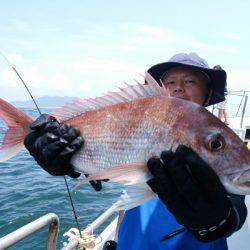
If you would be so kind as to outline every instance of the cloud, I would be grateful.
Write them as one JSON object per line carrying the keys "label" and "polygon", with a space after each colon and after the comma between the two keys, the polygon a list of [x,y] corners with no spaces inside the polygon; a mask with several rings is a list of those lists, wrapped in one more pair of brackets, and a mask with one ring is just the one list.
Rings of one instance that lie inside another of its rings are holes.
{"label": "cloud", "polygon": [[1,77],[0,85],[1,85],[7,88],[8,87],[18,87],[20,83],[17,81],[19,80],[16,74],[9,68],[8,69],[4,69],[1,73],[0,75]]}
{"label": "cloud", "polygon": [[[125,80],[131,81],[132,77],[136,77],[140,73],[144,72],[144,66],[135,63],[131,63],[116,59],[96,58],[86,58],[81,60],[71,62],[67,60],[61,61],[53,60],[43,61],[30,67],[23,67],[19,69],[20,75],[35,94],[36,97],[43,95],[60,95],[77,96],[82,98],[87,97],[92,97],[100,95],[114,89],[118,85],[122,85]],[[8,86],[9,89],[13,88],[20,87],[20,81],[15,73],[10,68],[2,70],[0,74],[2,80],[0,84],[4,86]]]}
{"label": "cloud", "polygon": [[[185,51],[198,51],[202,54],[213,53],[219,53],[236,54],[240,52],[240,50],[237,46],[226,44],[224,38],[223,43],[217,39],[218,40],[214,39],[214,36],[210,37],[189,33],[181,30],[175,30],[160,26],[151,25],[138,23],[136,24],[126,23],[128,24],[122,24],[117,28],[120,29],[119,33],[123,33],[127,34],[126,38],[118,44],[115,42],[113,42],[109,45],[105,47],[105,49],[109,48],[115,50],[127,52],[135,52],[148,54],[149,53],[157,55],[166,51],[168,54]],[[228,34],[227,35],[236,38],[236,34]]]}
{"label": "cloud", "polygon": [[[104,93],[115,88],[115,86],[122,85],[125,80],[131,81],[132,76],[136,76],[144,71],[144,66],[134,63],[125,62],[120,60],[114,59],[97,59],[90,59],[67,64],[67,68],[73,73],[72,81],[72,88],[76,89],[80,88],[83,92],[82,95],[96,96]],[[80,94],[78,91],[78,95]]]}
{"label": "cloud", "polygon": [[9,53],[11,54],[7,54],[6,57],[8,60],[12,65],[19,64],[24,62],[23,56],[19,53]]}
{"label": "cloud", "polygon": [[[156,46],[164,43],[165,45],[173,43],[180,40],[180,34],[169,29],[168,28],[146,24],[127,24],[120,27],[126,30],[125,31],[130,33],[127,46],[138,46],[139,48],[143,47],[145,49],[146,46]],[[147,47],[148,50],[151,47]]]}
{"label": "cloud", "polygon": [[45,86],[51,89],[51,91],[59,89],[61,91],[65,91],[69,90],[73,87],[70,80],[67,75],[63,74],[63,72],[57,72],[50,76],[49,75],[46,81]]}
{"label": "cloud", "polygon": [[242,91],[240,90],[250,91],[249,82],[250,84],[250,78],[249,71],[250,73],[250,68],[242,68],[240,69],[229,69],[228,72],[228,88],[229,90],[233,90]]}
{"label": "cloud", "polygon": [[22,71],[23,77],[28,84],[29,82],[29,86],[37,87],[42,85],[44,81],[44,76],[40,68],[36,66],[31,66],[33,67],[24,68]]}
{"label": "cloud", "polygon": [[194,41],[188,42],[193,49],[197,50],[201,50],[207,53],[209,52],[212,53],[227,53],[234,54],[239,52],[241,51],[237,48],[233,46],[222,45],[216,44],[214,42],[214,44],[202,42],[197,40],[192,40]]}
{"label": "cloud", "polygon": [[239,33],[229,32],[225,32],[227,33],[222,34],[222,37],[230,40],[236,41],[240,41],[244,39],[243,35]]}
{"label": "cloud", "polygon": [[12,30],[15,30],[19,32],[30,32],[31,30],[30,24],[27,22],[21,19],[11,19],[10,22],[10,26]]}
{"label": "cloud", "polygon": [[[82,35],[70,36],[66,43],[59,44],[54,53],[45,53],[40,61],[37,59],[32,61],[32,55],[29,60],[24,60],[30,55],[24,55],[14,52],[7,54],[12,63],[17,65],[21,75],[24,79],[33,89],[37,95],[51,94],[56,95],[70,95],[82,97],[93,97],[114,89],[115,85],[120,85],[125,81],[130,82],[133,77],[137,77],[139,73],[143,73],[147,68],[155,63],[158,63],[169,58],[175,53],[196,51],[202,56],[204,55],[208,61],[213,60],[216,62],[222,57],[224,61],[219,61],[223,66],[229,57],[239,52],[237,47],[226,45],[222,43],[211,42],[204,37],[182,31],[174,30],[165,27],[145,24],[141,23],[134,24],[128,23],[116,24],[116,32],[110,28],[101,29],[97,27],[94,30],[88,31]],[[0,85],[12,88],[20,85],[16,75],[9,69],[0,69]],[[243,74],[247,75],[247,71],[230,74],[229,81],[234,82],[237,78],[244,82],[249,82],[248,79],[241,79]],[[52,51],[55,48],[48,45],[48,51]],[[65,48],[67,52],[58,54],[58,52],[64,51]],[[103,37],[100,43],[99,37]]]}
{"label": "cloud", "polygon": [[79,91],[83,91],[83,93],[86,92],[90,92],[91,88],[89,84],[87,83],[83,83],[79,84],[78,88],[79,86]]}
{"label": "cloud", "polygon": [[[18,72],[24,81],[24,82],[28,84],[28,86],[36,87],[42,84],[44,79],[43,75],[39,68],[35,66],[31,66],[33,67],[27,67],[18,69]],[[2,70],[2,73],[1,71],[0,76],[2,80],[0,83],[0,85],[6,85],[6,83],[11,87],[16,87],[20,86],[20,80],[15,72],[9,67],[9,68]]]}
{"label": "cloud", "polygon": [[152,36],[156,39],[162,38],[164,39],[170,35],[172,35],[170,31],[168,29],[159,27],[157,26],[150,25],[144,24],[136,24],[138,25],[134,25],[134,30],[148,36]]}
{"label": "cloud", "polygon": [[134,45],[122,44],[120,45],[116,45],[112,46],[112,49],[119,50],[119,51],[132,52],[140,52],[146,50],[142,48],[142,47]]}

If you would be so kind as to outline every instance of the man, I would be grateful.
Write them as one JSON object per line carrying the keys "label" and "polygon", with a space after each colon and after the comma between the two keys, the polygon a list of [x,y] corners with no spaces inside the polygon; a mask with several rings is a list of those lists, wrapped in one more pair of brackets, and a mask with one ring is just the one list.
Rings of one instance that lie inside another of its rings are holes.
{"label": "man", "polygon": [[[228,194],[225,190],[219,179],[207,163],[202,160],[194,151],[180,144],[175,152],[169,151],[164,151],[159,158],[151,158],[148,162],[148,167],[154,178],[148,181],[148,184],[159,197],[146,202],[140,206],[126,212],[123,220],[120,226],[117,249],[173,249],[177,250],[190,249],[206,249],[222,250],[227,249],[225,237],[230,235],[241,227],[245,220],[247,212],[244,202],[244,197]],[[177,54],[167,62],[153,66],[148,71],[160,85],[166,88],[171,96],[194,102],[204,106],[215,104],[224,100],[224,92],[226,80],[226,73],[222,70],[210,69],[207,62],[194,53],[189,54]],[[74,153],[82,146],[83,140],[75,129],[66,125],[60,125],[54,118],[44,115],[31,126],[32,132],[25,138],[25,145],[37,161],[45,170],[54,175],[67,175],[77,178],[80,174],[74,172],[69,162]],[[94,188],[101,188],[101,182],[94,183]]]}

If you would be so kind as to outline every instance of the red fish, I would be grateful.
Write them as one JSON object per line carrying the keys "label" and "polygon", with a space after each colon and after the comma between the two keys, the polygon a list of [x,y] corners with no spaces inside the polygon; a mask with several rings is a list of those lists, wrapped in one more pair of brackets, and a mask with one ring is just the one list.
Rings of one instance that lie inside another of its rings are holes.
{"label": "red fish", "polygon": [[[185,100],[169,97],[165,89],[161,87],[147,74],[146,79],[149,85],[143,85],[139,83],[135,86],[129,86],[117,92],[111,92],[104,96],[93,99],[79,100],[67,105],[56,111],[54,115],[60,122],[69,124],[79,129],[85,141],[84,147],[76,153],[71,162],[78,172],[90,174],[89,178],[83,180],[84,183],[90,180],[104,179],[125,184],[127,191],[121,198],[119,209],[137,206],[154,195],[145,182],[152,177],[147,169],[146,162],[151,156],[159,156],[162,151],[170,149],[174,150],[181,144],[191,147],[195,151],[214,169],[229,192],[239,194],[250,194],[250,152],[239,137],[228,127],[204,108],[199,105]],[[23,146],[23,140],[28,131],[32,119],[3,100],[0,100],[0,115],[9,127],[0,150],[0,161],[6,160],[16,154]]]}

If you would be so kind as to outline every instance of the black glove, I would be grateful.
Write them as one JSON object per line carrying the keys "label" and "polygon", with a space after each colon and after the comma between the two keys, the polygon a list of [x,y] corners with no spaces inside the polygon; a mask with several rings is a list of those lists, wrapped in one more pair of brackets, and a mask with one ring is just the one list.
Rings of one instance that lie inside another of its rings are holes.
{"label": "black glove", "polygon": [[116,250],[117,246],[117,243],[115,241],[111,240],[108,241],[107,240],[103,246],[102,250]]}
{"label": "black glove", "polygon": [[52,175],[57,176],[68,175],[73,178],[76,178],[80,176],[80,173],[75,172],[69,162],[72,157],[77,150],[81,148],[84,143],[83,139],[78,135],[80,135],[79,131],[65,124],[61,125],[58,122],[55,118],[46,114],[42,114],[30,127],[31,131],[29,133],[25,138],[24,143],[25,146],[34,158],[43,169]]}
{"label": "black glove", "polygon": [[215,173],[206,162],[199,157],[193,150],[185,146],[181,145],[176,150],[176,152],[168,151],[163,151],[160,158],[151,158],[148,162],[148,167],[154,178],[147,182],[152,189],[166,205],[168,209],[175,217],[178,223],[190,230],[198,238],[204,234],[214,231],[225,224],[232,212],[232,204],[224,187]]}
{"label": "black glove", "polygon": [[[42,114],[30,127],[31,130],[25,138],[24,143],[25,146],[41,167],[46,171],[52,175],[57,176],[68,175],[73,178],[78,178],[81,174],[74,171],[73,167],[70,163],[72,156],[83,146],[84,142],[83,138],[80,136],[80,132],[76,129],[71,126],[65,124],[61,125],[54,117],[46,114]],[[102,185],[100,181],[90,181],[91,185],[93,186],[96,191],[102,190]]]}

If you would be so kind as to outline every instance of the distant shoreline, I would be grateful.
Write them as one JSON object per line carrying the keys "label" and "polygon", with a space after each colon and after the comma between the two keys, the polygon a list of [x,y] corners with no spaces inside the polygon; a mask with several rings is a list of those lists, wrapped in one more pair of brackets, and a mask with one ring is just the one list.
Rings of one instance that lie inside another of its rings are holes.
{"label": "distant shoreline", "polygon": [[[75,100],[80,99],[76,97],[66,96],[44,96],[42,97],[36,98],[35,100],[38,106],[39,107],[45,109],[55,109],[63,106],[67,103],[71,103]],[[33,107],[35,110],[35,106],[32,100],[29,100],[25,101],[14,101],[10,103],[16,107],[23,108],[28,108],[32,109]]]}
{"label": "distant shoreline", "polygon": [[[40,106],[39,104],[39,108],[44,109],[55,109],[60,108],[64,105],[60,106]],[[15,107],[19,108],[32,109],[36,109],[36,107],[34,106],[28,106],[14,105]]]}

